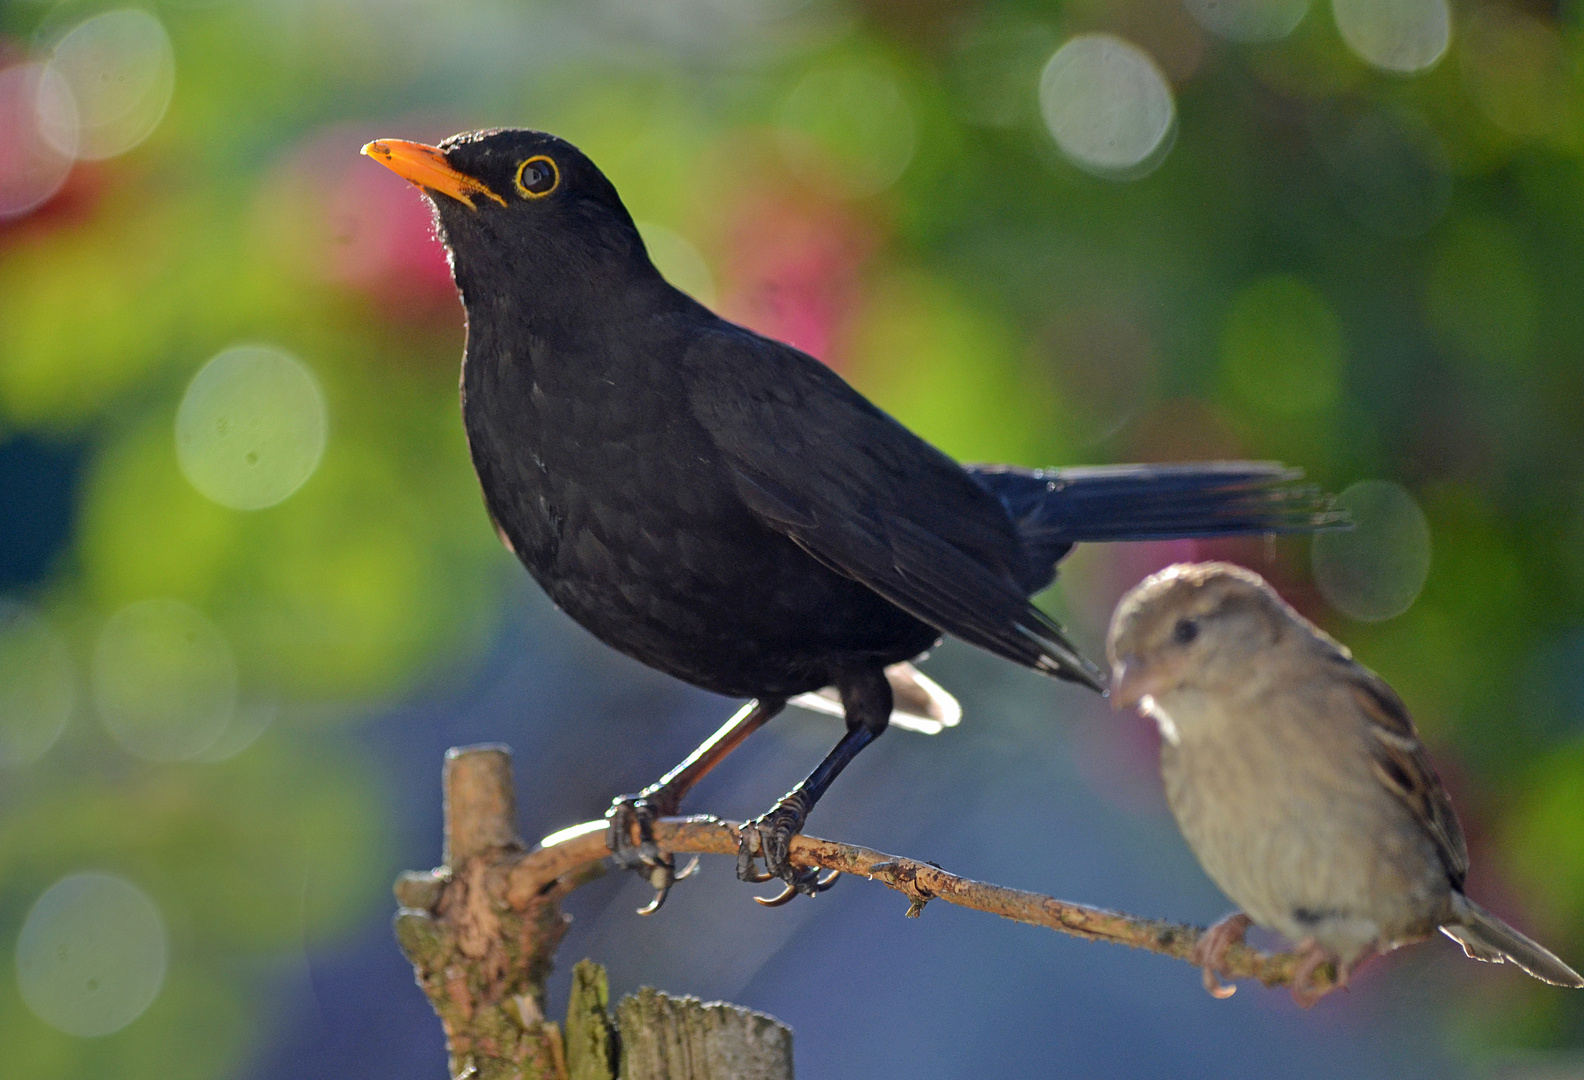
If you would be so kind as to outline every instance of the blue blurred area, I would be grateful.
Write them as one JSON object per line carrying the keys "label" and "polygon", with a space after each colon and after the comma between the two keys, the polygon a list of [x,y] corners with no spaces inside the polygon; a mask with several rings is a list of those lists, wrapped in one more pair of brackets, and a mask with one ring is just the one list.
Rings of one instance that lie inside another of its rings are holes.
{"label": "blue blurred area", "polygon": [[0,520],[0,592],[22,590],[43,580],[72,542],[80,473],[86,447],[76,442],[51,442],[35,435],[19,434],[0,442]]}
{"label": "blue blurred area", "polygon": [[[742,1004],[774,1014],[794,1027],[799,1076],[955,1078],[983,1075],[1212,1078],[1331,1077],[1344,1059],[1351,1077],[1458,1077],[1466,1073],[1440,1046],[1425,980],[1446,976],[1451,943],[1430,943],[1435,958],[1398,956],[1376,965],[1336,1007],[1304,1014],[1282,995],[1247,986],[1227,1003],[1208,998],[1195,971],[1182,964],[934,903],[911,921],[903,897],[870,883],[845,880],[829,893],[772,911],[753,904],[725,858],[708,858],[702,874],[679,885],[661,913],[638,917],[648,886],[615,873],[575,893],[566,905],[575,920],[548,990],[553,1015],[564,1008],[571,963],[586,955],[608,966],[614,995],[649,986]],[[947,644],[927,667],[966,703],[964,724],[933,738],[894,731],[854,763],[818,810],[810,831],[936,862],[961,874],[1146,915],[1207,923],[1225,912],[1226,903],[1204,878],[1159,803],[1142,813],[1099,793],[1077,754],[1142,722],[961,646]],[[530,839],[602,812],[607,794],[639,788],[676,762],[734,707],[609,654],[523,583],[509,588],[510,619],[467,685],[412,702],[359,728],[354,738],[402,795],[389,807],[398,841],[389,874],[435,863],[441,837],[437,766],[447,746],[501,740],[513,745],[523,835]],[[390,937],[386,911],[331,947],[314,947],[259,982],[274,1020],[249,1080],[295,1080],[369,1074],[399,1080],[435,1077],[445,1065],[439,1028]],[[739,818],[759,813],[827,749],[839,731],[830,719],[789,709],[700,785],[688,806]]]}

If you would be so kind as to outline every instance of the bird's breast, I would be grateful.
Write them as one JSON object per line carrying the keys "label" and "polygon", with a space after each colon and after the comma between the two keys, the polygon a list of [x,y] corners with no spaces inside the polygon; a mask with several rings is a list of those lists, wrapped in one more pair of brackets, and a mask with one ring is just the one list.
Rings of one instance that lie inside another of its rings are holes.
{"label": "bird's breast", "polygon": [[1350,955],[1376,937],[1407,936],[1444,899],[1445,877],[1435,871],[1434,853],[1366,770],[1351,768],[1350,747],[1325,733],[1322,726],[1280,719],[1274,712],[1297,707],[1274,694],[1241,703],[1251,714],[1214,723],[1187,714],[1194,706],[1167,698],[1157,706],[1169,714],[1178,710],[1179,743],[1162,745],[1162,772],[1169,804],[1191,848],[1214,882],[1258,924],[1277,930],[1295,941],[1312,936],[1339,954]]}
{"label": "bird's breast", "polygon": [[472,457],[490,513],[516,554],[556,604],[606,643],[650,665],[711,689],[747,696],[817,689],[848,653],[873,654],[879,663],[905,659],[928,647],[935,634],[865,587],[826,568],[752,515],[707,431],[696,421],[675,365],[578,349],[562,353],[552,365],[542,353],[527,363],[508,364],[470,348],[464,379],[464,417]]}

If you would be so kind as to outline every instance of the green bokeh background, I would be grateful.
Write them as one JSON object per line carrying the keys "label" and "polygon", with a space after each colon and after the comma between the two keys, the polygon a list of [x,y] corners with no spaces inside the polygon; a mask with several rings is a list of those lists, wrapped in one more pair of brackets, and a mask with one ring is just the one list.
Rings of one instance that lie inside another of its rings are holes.
{"label": "green bokeh background", "polygon": [[[77,709],[61,740],[39,761],[0,772],[0,1071],[17,1076],[212,1078],[243,1070],[266,1027],[247,965],[303,942],[328,941],[385,910],[393,790],[345,733],[421,688],[463,680],[494,633],[511,565],[481,515],[455,403],[461,320],[414,194],[355,152],[364,139],[517,123],[562,133],[602,164],[639,220],[674,231],[701,255],[724,313],[812,350],[909,425],[959,458],[1045,464],[1220,456],[1285,459],[1334,492],[1366,478],[1403,484],[1427,515],[1433,552],[1424,591],[1402,616],[1363,625],[1329,608],[1311,583],[1307,543],[1285,540],[1259,567],[1400,689],[1454,788],[1474,837],[1477,888],[1566,957],[1584,960],[1584,16],[1578,3],[1455,4],[1452,50],[1427,73],[1380,73],[1347,50],[1323,1],[1281,42],[1239,45],[1212,37],[1172,0],[1033,2],[608,2],[172,3],[153,6],[175,47],[176,94],[153,136],[124,157],[79,166],[51,202],[0,227],[0,439],[32,438],[82,452],[72,531],[45,573],[10,590],[63,633],[79,679]],[[222,761],[151,764],[124,753],[98,725],[87,675],[99,627],[127,603],[175,597],[212,618],[235,652],[241,704],[276,716],[254,743]],[[121,1034],[85,1041],[56,1033],[24,1009],[8,959],[27,909],[51,882],[85,865],[120,872],[150,892],[171,925],[172,965],[156,1005]],[[243,513],[208,502],[179,472],[172,426],[184,386],[208,358],[238,342],[264,342],[302,359],[323,387],[331,431],[321,466],[278,507]],[[1092,176],[1061,159],[1036,100],[1041,66],[1075,32],[1119,32],[1155,54],[1177,97],[1176,141],[1154,173],[1128,182]],[[1473,1063],[1518,1050],[1567,1057],[1584,1049],[1584,1000],[1521,979],[1459,981],[1437,999],[1445,1044]],[[1052,602],[1094,651],[1112,601],[1139,565],[1102,552],[1081,558]],[[17,2],[0,7],[0,60],[39,50],[98,6]],[[5,506],[3,529],[30,527]]]}

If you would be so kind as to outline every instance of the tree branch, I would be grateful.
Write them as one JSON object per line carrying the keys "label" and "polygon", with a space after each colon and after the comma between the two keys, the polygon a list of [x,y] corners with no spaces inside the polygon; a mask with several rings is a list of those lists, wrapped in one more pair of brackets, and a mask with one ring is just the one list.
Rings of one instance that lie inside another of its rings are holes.
{"label": "tree branch", "polygon": [[[911,903],[905,914],[917,918],[927,901],[935,900],[1084,938],[1128,946],[1187,961],[1203,927],[1127,915],[963,877],[931,864],[858,846],[801,834],[792,839],[789,856],[794,864],[833,870],[879,882],[905,895]],[[530,903],[534,897],[556,887],[570,875],[585,873],[608,854],[604,821],[584,823],[546,838],[548,842],[523,856],[507,873],[507,900],[515,907]],[[739,823],[704,817],[660,819],[654,826],[654,842],[665,853],[737,855]],[[1301,959],[1293,953],[1267,954],[1240,943],[1228,949],[1223,974],[1229,978],[1253,978],[1268,987],[1289,985]],[[1331,985],[1327,971],[1313,977],[1317,989]]]}
{"label": "tree branch", "polygon": [[[581,1021],[571,1023],[569,1040],[545,1013],[544,984],[568,922],[559,909],[560,898],[605,871],[607,823],[595,821],[564,830],[530,851],[515,837],[510,758],[505,746],[453,749],[446,755],[446,865],[432,871],[404,873],[396,884],[396,937],[446,1029],[453,1077],[475,1080],[564,1080],[570,1076],[597,1076],[598,1040]],[[1113,942],[1189,961],[1202,928],[1135,917],[960,877],[935,865],[801,834],[790,841],[791,862],[878,881],[908,897],[907,916],[917,917],[932,899],[1093,940]],[[703,818],[666,818],[654,823],[653,839],[663,853],[736,855],[739,823]],[[1231,978],[1253,978],[1268,986],[1289,985],[1301,961],[1293,954],[1267,955],[1240,943],[1227,950],[1223,974]],[[1324,969],[1312,979],[1316,989],[1329,987],[1333,972]]]}

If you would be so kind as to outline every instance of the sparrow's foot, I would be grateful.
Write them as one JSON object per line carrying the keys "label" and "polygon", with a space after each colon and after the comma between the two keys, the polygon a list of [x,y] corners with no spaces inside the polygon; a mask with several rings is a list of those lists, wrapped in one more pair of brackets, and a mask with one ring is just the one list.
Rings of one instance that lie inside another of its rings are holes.
{"label": "sparrow's foot", "polygon": [[[674,856],[660,852],[653,838],[653,824],[660,817],[675,813],[677,808],[659,792],[648,791],[638,794],[617,797],[607,812],[607,844],[618,867],[635,871],[655,889],[655,895],[649,904],[637,910],[640,915],[651,915],[662,906],[673,884],[698,872],[698,861],[696,857],[681,871],[677,871]],[[632,836],[635,826],[639,837],[637,845],[633,843]]]}
{"label": "sparrow's foot", "polygon": [[[837,871],[822,879],[817,868],[800,868],[792,865],[789,857],[790,839],[801,831],[809,809],[801,793],[794,791],[780,801],[771,811],[752,822],[745,823],[740,830],[737,875],[741,881],[759,884],[777,878],[786,883],[782,893],[773,898],[755,897],[756,901],[768,907],[782,906],[799,894],[812,896],[828,890],[839,876]],[[755,866],[755,859],[763,860],[765,869],[762,873]]]}
{"label": "sparrow's foot", "polygon": [[[1307,1009],[1312,1007],[1327,994],[1347,983],[1347,967],[1326,951],[1312,938],[1307,938],[1298,944],[1298,952],[1302,959],[1292,978],[1290,989],[1293,1000],[1299,1007]],[[1325,988],[1317,988],[1314,984],[1314,976],[1322,966],[1335,962],[1338,975],[1337,980]]]}
{"label": "sparrow's foot", "polygon": [[1204,987],[1211,996],[1221,1000],[1235,994],[1235,985],[1221,982],[1220,977],[1224,972],[1226,954],[1231,945],[1242,943],[1251,921],[1247,915],[1239,912],[1227,916],[1202,933],[1191,952],[1190,961],[1202,969]]}

